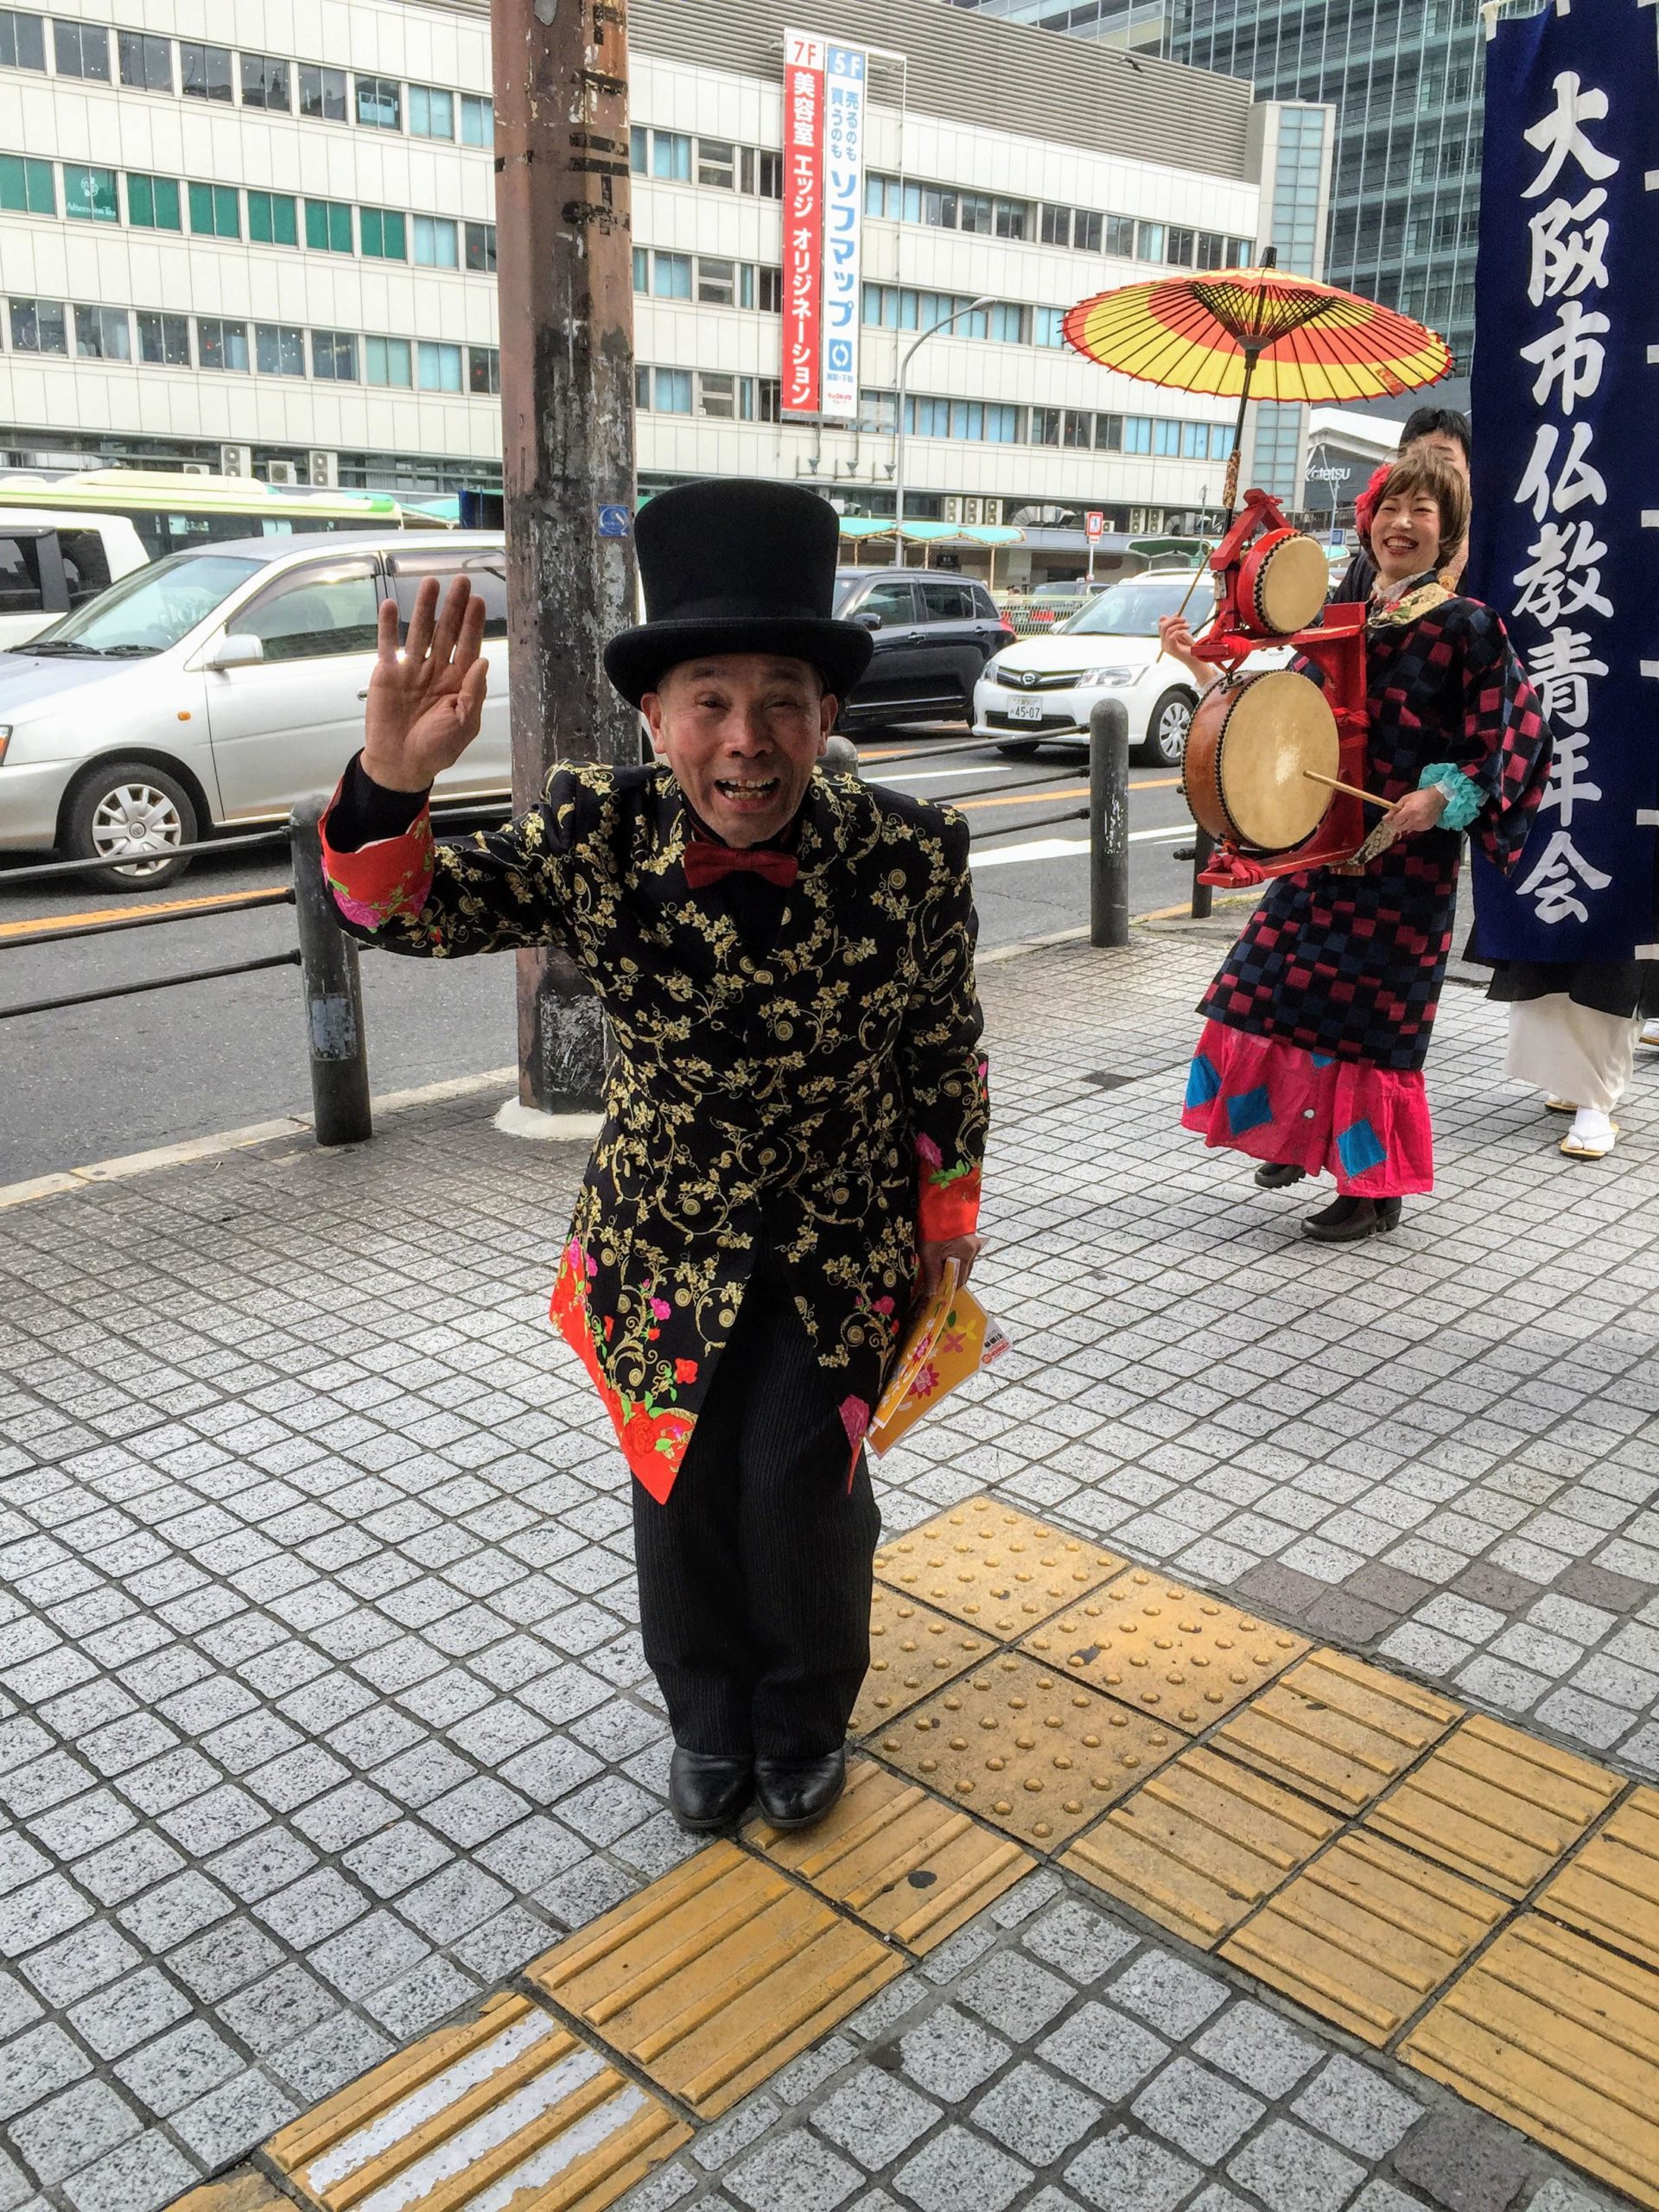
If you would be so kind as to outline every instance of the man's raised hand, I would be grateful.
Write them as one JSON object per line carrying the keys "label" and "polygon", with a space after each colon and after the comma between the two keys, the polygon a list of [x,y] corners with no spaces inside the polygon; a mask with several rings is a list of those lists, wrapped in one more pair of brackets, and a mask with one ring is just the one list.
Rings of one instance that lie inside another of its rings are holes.
{"label": "man's raised hand", "polygon": [[385,788],[411,793],[427,791],[439,774],[452,766],[479,733],[487,684],[487,664],[480,655],[486,609],[463,576],[452,582],[440,613],[438,580],[429,576],[419,584],[404,648],[397,647],[398,609],[393,599],[382,602],[378,620],[378,660],[368,685],[363,766],[372,781]]}

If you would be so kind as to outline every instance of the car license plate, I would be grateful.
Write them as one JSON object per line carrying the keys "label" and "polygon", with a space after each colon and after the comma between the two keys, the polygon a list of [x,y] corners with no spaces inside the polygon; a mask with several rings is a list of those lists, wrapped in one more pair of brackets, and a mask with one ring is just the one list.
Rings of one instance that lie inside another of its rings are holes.
{"label": "car license plate", "polygon": [[1030,722],[1040,721],[1043,715],[1042,703],[1035,699],[1015,699],[1008,702],[1007,711],[1010,721]]}

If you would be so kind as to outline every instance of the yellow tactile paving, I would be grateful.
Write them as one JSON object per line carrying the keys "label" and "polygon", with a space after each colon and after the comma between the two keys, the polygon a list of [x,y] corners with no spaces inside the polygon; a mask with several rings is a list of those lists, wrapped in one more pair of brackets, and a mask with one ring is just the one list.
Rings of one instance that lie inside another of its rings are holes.
{"label": "yellow tactile paving", "polygon": [[1603,1827],[1540,1893],[1537,1909],[1659,1971],[1659,1791],[1641,1786],[1618,1808]]}
{"label": "yellow tactile paving", "polygon": [[1351,1828],[1272,1897],[1221,1947],[1221,1955],[1374,2045],[1384,2044],[1448,1979],[1504,1916],[1508,1907],[1491,1893],[1383,1840]]}
{"label": "yellow tactile paving", "polygon": [[266,2145],[268,2157],[300,2190],[331,2212],[601,2212],[691,2133],[670,2109],[522,1995],[499,1994],[489,1999],[474,2020],[429,2035],[282,2131]]}
{"label": "yellow tactile paving", "polygon": [[876,1577],[999,1641],[1011,1640],[1122,1571],[1124,1560],[1082,1539],[1061,1534],[1028,1516],[983,1497],[948,1509],[879,1551],[875,1562]]}
{"label": "yellow tactile paving", "polygon": [[987,1637],[878,1580],[874,1586],[870,1624],[871,1664],[850,1722],[851,1732],[855,1737],[874,1730],[986,1656],[993,1647]]}
{"label": "yellow tactile paving", "polygon": [[1177,1732],[1045,1668],[1023,1654],[1001,1652],[870,1739],[882,1757],[938,1794],[1048,1852],[1058,1848],[1177,1750],[1185,1740]]}
{"label": "yellow tactile paving", "polygon": [[287,2212],[293,2201],[283,2196],[263,2175],[246,2171],[191,2190],[168,2208],[168,2212]]}
{"label": "yellow tactile paving", "polygon": [[782,1834],[757,1821],[746,1834],[752,1846],[824,1896],[848,1908],[878,1932],[918,1953],[926,1953],[1033,1869],[1037,1863],[1027,1853],[961,1811],[941,1806],[936,1796],[867,1759],[850,1763],[847,1793],[825,1822],[805,1833]]}
{"label": "yellow tactile paving", "polygon": [[1199,1732],[1245,1700],[1309,1649],[1305,1639],[1249,1616],[1219,1600],[1142,1568],[1134,1568],[1023,1638],[1022,1646],[1037,1658],[1191,1734]]}
{"label": "yellow tactile paving", "polygon": [[1359,1813],[1459,1719],[1464,1708],[1429,1690],[1322,1646],[1223,1724],[1213,1740],[1217,1749],[1344,1814]]}
{"label": "yellow tactile paving", "polygon": [[774,1869],[727,1841],[709,1847],[526,1968],[527,1978],[703,2119],[715,2118],[856,2007],[902,1968],[903,1957]]}
{"label": "yellow tactile paving", "polygon": [[1401,2046],[1401,2056],[1650,2208],[1659,2202],[1659,1976],[1534,1912],[1520,1917],[1451,1988]]}
{"label": "yellow tactile paving", "polygon": [[1201,1948],[1211,1948],[1329,1840],[1341,1824],[1335,1815],[1202,1746],[1192,1746],[1160,1769],[1065,1853],[1064,1863],[1109,1895],[1123,1900]]}
{"label": "yellow tactile paving", "polygon": [[1452,1732],[1366,1815],[1363,1825],[1516,1900],[1524,1897],[1618,1795],[1622,1781],[1602,1766],[1562,1751],[1484,1716],[1472,1716]]}

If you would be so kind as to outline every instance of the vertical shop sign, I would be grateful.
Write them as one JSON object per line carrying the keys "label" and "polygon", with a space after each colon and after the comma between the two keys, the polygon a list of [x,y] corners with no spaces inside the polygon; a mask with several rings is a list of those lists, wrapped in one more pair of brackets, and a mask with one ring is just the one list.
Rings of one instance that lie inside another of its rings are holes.
{"label": "vertical shop sign", "polygon": [[783,238],[784,279],[782,376],[782,412],[785,416],[818,414],[822,405],[826,48],[823,40],[786,29],[784,112]]}
{"label": "vertical shop sign", "polygon": [[864,50],[832,44],[827,49],[825,87],[823,379],[821,409],[824,416],[842,420],[855,420],[858,410],[861,235],[867,57]]}

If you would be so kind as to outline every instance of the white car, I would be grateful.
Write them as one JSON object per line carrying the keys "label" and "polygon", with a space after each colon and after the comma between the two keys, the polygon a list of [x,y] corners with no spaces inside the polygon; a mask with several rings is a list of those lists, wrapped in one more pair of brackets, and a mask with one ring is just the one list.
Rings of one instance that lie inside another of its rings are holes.
{"label": "white car", "polygon": [[481,735],[435,787],[441,800],[505,798],[511,790],[504,537],[498,532],[316,533],[208,543],[136,570],[22,645],[0,652],[0,851],[47,850],[111,863],[84,880],[113,890],[156,887],[188,867],[177,850],[213,835],[282,822],[299,800],[327,795],[359,745],[380,602],[392,597],[406,619],[422,577],[466,575],[485,601],[491,679]]}
{"label": "white car", "polygon": [[1047,635],[1024,638],[988,661],[974,693],[974,732],[1013,757],[1028,757],[1045,743],[1087,747],[1090,709],[1102,695],[1121,696],[1128,712],[1130,750],[1151,763],[1173,766],[1181,760],[1197,691],[1184,667],[1160,652],[1158,617],[1176,613],[1186,600],[1186,616],[1196,633],[1210,620],[1214,607],[1213,581],[1208,570],[1152,574],[1114,584]]}

